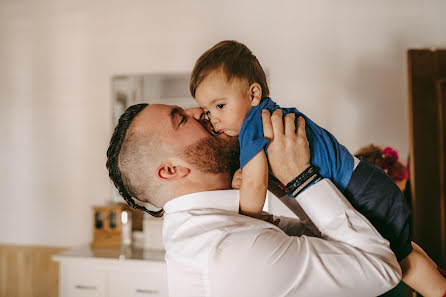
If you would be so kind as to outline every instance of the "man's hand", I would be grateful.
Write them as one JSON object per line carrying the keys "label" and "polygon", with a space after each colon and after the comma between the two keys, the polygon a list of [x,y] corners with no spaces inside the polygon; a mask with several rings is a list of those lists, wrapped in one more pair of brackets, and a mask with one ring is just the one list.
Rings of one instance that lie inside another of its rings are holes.
{"label": "man's hand", "polygon": [[279,109],[274,111],[272,116],[268,110],[262,110],[262,120],[264,133],[264,137],[271,141],[267,149],[270,169],[274,176],[285,185],[305,170],[310,164],[310,153],[308,141],[306,137],[305,124],[303,117],[299,117],[297,123],[297,130],[295,126],[295,113],[287,114],[282,121],[282,111]]}

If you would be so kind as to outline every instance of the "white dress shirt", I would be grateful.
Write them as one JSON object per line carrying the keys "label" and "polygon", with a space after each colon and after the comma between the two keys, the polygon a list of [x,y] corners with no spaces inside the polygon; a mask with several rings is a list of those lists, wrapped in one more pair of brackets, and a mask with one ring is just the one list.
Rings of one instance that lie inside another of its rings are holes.
{"label": "white dress shirt", "polygon": [[299,195],[297,199],[302,209],[317,228],[321,237],[304,235],[311,234],[299,219],[282,218],[279,227],[261,220],[239,214],[239,190],[228,190],[201,192],[178,197],[165,204],[165,210],[163,234],[168,273],[169,297],[182,296],[246,297],[317,296],[332,297],[377,296],[389,290],[399,282],[401,277],[400,267],[388,243],[362,215],[357,212],[329,180],[324,179]]}

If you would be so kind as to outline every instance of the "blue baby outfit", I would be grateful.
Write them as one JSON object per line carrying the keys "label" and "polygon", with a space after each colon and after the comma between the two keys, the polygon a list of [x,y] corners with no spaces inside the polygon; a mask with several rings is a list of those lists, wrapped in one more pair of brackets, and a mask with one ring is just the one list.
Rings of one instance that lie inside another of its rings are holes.
{"label": "blue baby outfit", "polygon": [[269,142],[263,135],[263,128],[261,114],[262,110],[266,109],[272,112],[277,109],[281,109],[284,116],[289,113],[296,113],[296,121],[298,116],[303,116],[306,124],[305,127],[311,155],[311,164],[319,167],[321,176],[332,180],[335,185],[342,191],[346,189],[350,180],[354,166],[354,161],[353,157],[347,149],[337,141],[332,134],[317,125],[307,117],[295,108],[282,108],[269,98],[264,98],[258,106],[252,107],[243,124],[239,134],[240,150],[240,159],[241,169],[247,163],[263,148],[266,153]]}
{"label": "blue baby outfit", "polygon": [[259,105],[252,108],[246,118],[239,133],[241,169],[263,148],[266,152],[269,141],[263,137],[263,128],[261,116],[262,109],[266,109],[272,112],[277,109],[281,109],[284,116],[289,113],[295,113],[296,117],[303,116],[306,123],[305,127],[311,155],[311,164],[319,167],[320,175],[331,180],[355,208],[367,218],[380,233],[384,237],[390,242],[390,246],[399,261],[407,256],[412,250],[410,228],[410,211],[403,195],[396,185],[383,170],[362,159],[354,171],[354,158],[345,147],[338,142],[332,134],[317,125],[295,108],[282,108],[269,98],[264,98]]}

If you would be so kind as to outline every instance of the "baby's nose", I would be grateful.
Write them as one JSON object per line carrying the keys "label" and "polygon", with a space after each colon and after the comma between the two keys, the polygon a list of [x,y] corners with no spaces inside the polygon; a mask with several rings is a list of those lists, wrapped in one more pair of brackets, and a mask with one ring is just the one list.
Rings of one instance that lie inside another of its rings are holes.
{"label": "baby's nose", "polygon": [[216,125],[220,123],[220,120],[214,117],[210,117],[210,120],[212,124],[214,127],[215,129],[216,127]]}

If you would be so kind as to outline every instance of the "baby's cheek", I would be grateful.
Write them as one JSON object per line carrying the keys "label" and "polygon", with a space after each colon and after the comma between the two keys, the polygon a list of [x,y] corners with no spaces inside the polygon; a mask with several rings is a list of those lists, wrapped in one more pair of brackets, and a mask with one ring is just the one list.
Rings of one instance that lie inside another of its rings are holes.
{"label": "baby's cheek", "polygon": [[235,122],[233,122],[232,125],[226,127],[230,128],[229,129],[228,133],[232,133],[231,137],[232,136],[238,136],[240,132],[243,122],[237,121]]}
{"label": "baby's cheek", "polygon": [[238,133],[240,132],[244,121],[239,121],[235,127],[235,129],[237,132]]}
{"label": "baby's cheek", "polygon": [[225,131],[224,134],[225,134],[232,137],[237,137],[239,135],[239,131],[236,131],[232,130],[230,131]]}

